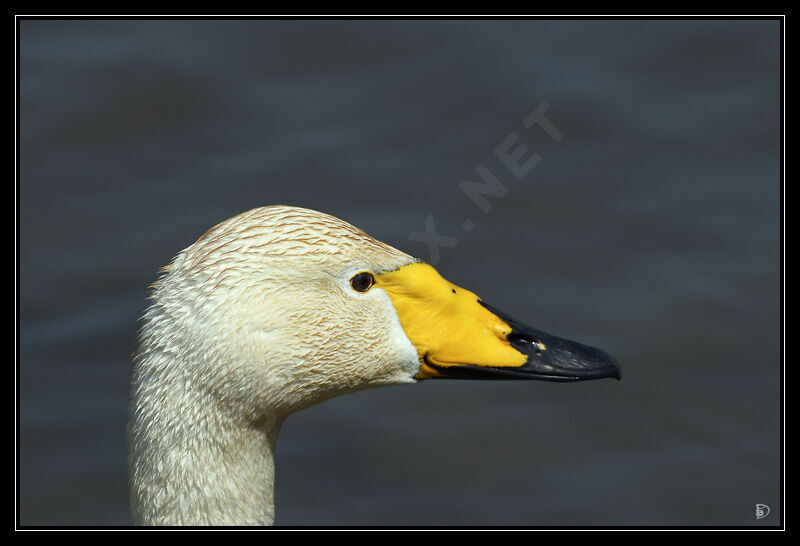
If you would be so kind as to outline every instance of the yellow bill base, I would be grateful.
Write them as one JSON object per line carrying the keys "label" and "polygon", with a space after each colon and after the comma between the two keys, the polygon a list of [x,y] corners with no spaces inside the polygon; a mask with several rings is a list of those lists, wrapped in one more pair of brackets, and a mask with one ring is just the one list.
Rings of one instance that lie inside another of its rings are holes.
{"label": "yellow bill base", "polygon": [[441,375],[425,361],[439,367],[464,366],[497,367],[520,367],[526,363],[528,357],[511,346],[507,338],[512,330],[509,325],[479,303],[480,299],[476,294],[448,282],[430,265],[423,263],[414,263],[376,276],[376,285],[388,292],[407,336],[416,347],[422,364],[416,378],[423,379]]}

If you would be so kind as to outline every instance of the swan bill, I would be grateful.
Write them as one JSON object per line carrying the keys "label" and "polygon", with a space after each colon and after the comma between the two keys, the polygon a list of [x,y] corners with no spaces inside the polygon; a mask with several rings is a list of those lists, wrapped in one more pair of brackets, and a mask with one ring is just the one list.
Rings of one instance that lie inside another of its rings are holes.
{"label": "swan bill", "polygon": [[560,338],[522,324],[482,301],[477,295],[445,280],[432,266],[422,263],[414,263],[376,276],[376,285],[384,289],[391,299],[406,335],[417,349],[421,364],[416,379],[447,378],[474,379],[530,379],[554,381],[574,381],[605,378],[621,378],[620,364],[605,351],[576,342]]}

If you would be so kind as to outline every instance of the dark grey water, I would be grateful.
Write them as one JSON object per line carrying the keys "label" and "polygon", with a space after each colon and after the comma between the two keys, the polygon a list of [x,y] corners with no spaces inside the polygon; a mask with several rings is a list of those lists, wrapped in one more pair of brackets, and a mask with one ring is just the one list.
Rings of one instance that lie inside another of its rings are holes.
{"label": "dark grey water", "polygon": [[[435,381],[344,396],[291,417],[282,430],[277,457],[277,508],[279,524],[526,524],[777,524],[780,516],[780,274],[779,22],[557,21],[507,22],[28,21],[20,23],[19,350],[19,503],[21,524],[128,524],[125,446],[126,393],[139,316],[157,270],[213,224],[254,206],[284,202],[329,212],[412,254],[430,260],[426,245],[408,238],[432,215],[438,233],[459,239],[455,248],[441,248],[440,272],[509,313],[547,331],[605,348],[623,364],[624,380],[574,384]],[[542,160],[519,181],[492,152],[512,132]],[[505,198],[487,197],[493,209],[485,214],[458,188],[462,180],[478,181],[476,166],[483,165],[509,190]],[[556,142],[538,125],[526,129],[522,120],[541,103],[564,138]],[[773,512],[756,522],[755,503],[767,503]]]}

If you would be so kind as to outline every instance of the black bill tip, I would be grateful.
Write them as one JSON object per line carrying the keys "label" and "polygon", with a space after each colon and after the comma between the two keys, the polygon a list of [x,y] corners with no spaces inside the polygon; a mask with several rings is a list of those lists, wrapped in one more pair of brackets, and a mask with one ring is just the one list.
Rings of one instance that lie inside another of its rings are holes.
{"label": "black bill tip", "polygon": [[573,341],[557,337],[525,325],[507,316],[499,310],[481,301],[482,305],[509,324],[513,331],[508,337],[509,343],[517,350],[528,356],[527,362],[522,366],[515,369],[518,373],[531,375],[531,379],[538,379],[558,381],[572,381],[607,378],[621,379],[621,368],[617,360],[605,351]]}

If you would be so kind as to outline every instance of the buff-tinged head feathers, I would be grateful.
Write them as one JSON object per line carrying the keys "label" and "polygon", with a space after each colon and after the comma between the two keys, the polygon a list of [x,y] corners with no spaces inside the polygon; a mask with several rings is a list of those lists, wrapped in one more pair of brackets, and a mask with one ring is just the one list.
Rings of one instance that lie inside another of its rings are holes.
{"label": "buff-tinged head feathers", "polygon": [[411,257],[375,239],[340,219],[316,211],[286,206],[272,206],[250,210],[213,227],[172,261],[154,287],[153,304],[145,316],[141,352],[166,351],[182,355],[179,361],[168,364],[240,412],[253,418],[268,410],[288,413],[335,395],[380,385],[413,381],[420,364],[415,350],[403,331],[389,297],[383,291],[356,292],[349,281],[358,271],[389,271],[416,261]]}
{"label": "buff-tinged head feathers", "polygon": [[413,261],[412,257],[368,235],[361,230],[338,218],[313,210],[287,206],[271,206],[252,209],[227,220],[211,228],[185,251],[182,266],[198,271],[212,269],[217,264],[229,264],[233,258],[240,267],[244,256],[251,256],[254,265],[263,260],[289,259],[292,263],[308,265],[315,264],[323,269],[347,262],[358,262],[378,264],[389,269],[394,269]]}

